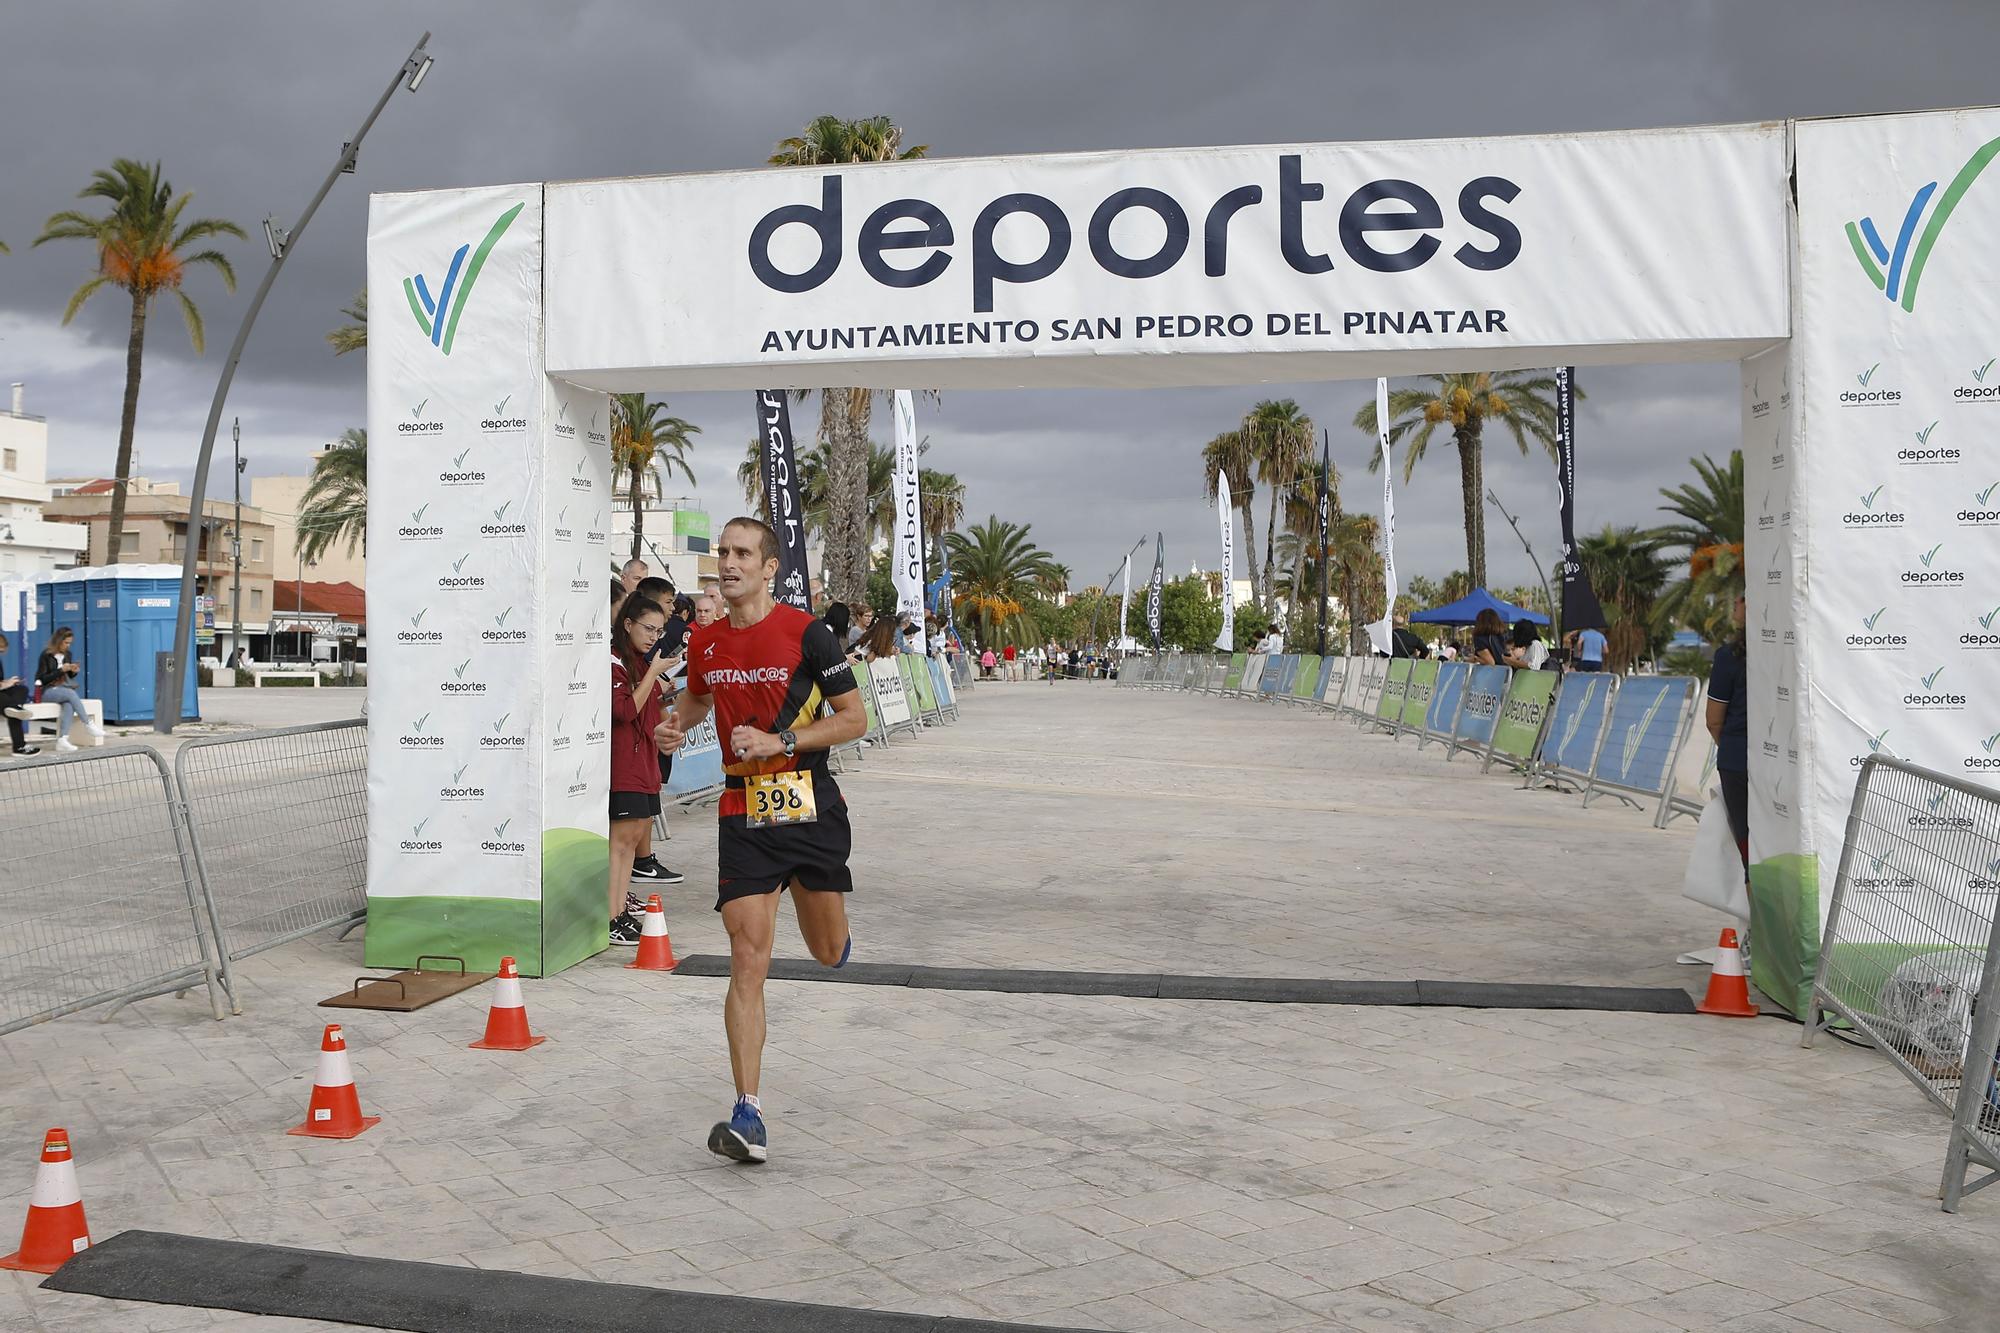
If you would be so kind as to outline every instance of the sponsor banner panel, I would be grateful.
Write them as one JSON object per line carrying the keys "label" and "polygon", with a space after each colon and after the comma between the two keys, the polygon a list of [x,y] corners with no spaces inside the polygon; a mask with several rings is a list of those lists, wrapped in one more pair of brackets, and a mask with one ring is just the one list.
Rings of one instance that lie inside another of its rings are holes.
{"label": "sponsor banner panel", "polygon": [[1412,659],[1400,720],[1403,726],[1411,731],[1422,729],[1437,682],[1439,664],[1435,658]]}
{"label": "sponsor banner panel", "polygon": [[1689,677],[1633,677],[1623,680],[1613,706],[1605,741],[1599,749],[1592,775],[1599,784],[1653,794],[1663,793],[1681,736],[1689,702],[1699,682]]}
{"label": "sponsor banner panel", "polygon": [[1543,720],[1554,696],[1560,676],[1552,671],[1517,671],[1512,675],[1493,728],[1492,747],[1494,753],[1525,761],[1533,756],[1535,745],[1540,736]]}
{"label": "sponsor banner panel", "polygon": [[905,725],[912,721],[911,701],[896,661],[892,658],[883,658],[868,662],[867,667],[875,687],[876,701],[884,728]]}
{"label": "sponsor banner panel", "polygon": [[844,383],[965,388],[1190,382],[1173,353],[1209,354],[1199,374],[1207,383],[1456,369],[1471,346],[1496,367],[1568,363],[1561,351],[1630,343],[1679,344],[1670,355],[1732,357],[1788,334],[1785,126],[1764,124],[1614,134],[1116,152],[719,173],[550,184],[550,371],[603,388],[753,388]]}
{"label": "sponsor banner panel", "polygon": [[1471,666],[1466,684],[1463,711],[1457,722],[1455,737],[1458,741],[1484,745],[1492,736],[1503,699],[1509,690],[1514,670],[1504,666]]}
{"label": "sponsor banner panel", "polygon": [[672,775],[663,794],[672,798],[681,798],[720,786],[724,780],[723,764],[718,735],[712,713],[687,735],[675,757]]}
{"label": "sponsor banner panel", "polygon": [[1544,764],[1576,774],[1588,774],[1616,685],[1616,678],[1605,672],[1575,672],[1562,675],[1555,693],[1554,712],[1544,744],[1542,757]]}
{"label": "sponsor banner panel", "polygon": [[[1804,500],[1813,586],[1803,654],[1811,669],[1811,817],[1823,871],[1830,874],[1860,762],[1876,751],[2000,788],[2000,456],[1991,443],[2000,429],[2000,289],[1991,239],[2000,223],[2000,110],[1974,110],[1798,124],[1801,415],[1813,481]],[[1925,827],[1919,819],[1903,832],[1910,855],[1951,857],[1957,830]],[[1877,848],[1884,865],[1867,873],[1894,891],[1896,850]],[[1991,893],[1973,896],[1982,916],[1994,910]]]}
{"label": "sponsor banner panel", "polygon": [[1472,669],[1470,664],[1454,660],[1439,663],[1436,683],[1425,718],[1425,730],[1435,735],[1449,736],[1466,693],[1467,681]]}

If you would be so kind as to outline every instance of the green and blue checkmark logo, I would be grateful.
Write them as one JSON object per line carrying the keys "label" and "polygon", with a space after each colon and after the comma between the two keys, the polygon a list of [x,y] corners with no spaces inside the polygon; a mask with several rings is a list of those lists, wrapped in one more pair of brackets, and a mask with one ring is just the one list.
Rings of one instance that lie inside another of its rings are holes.
{"label": "green and blue checkmark logo", "polygon": [[1873,376],[1880,369],[1880,362],[1870,366],[1867,370],[1857,373],[1856,378],[1859,385],[1864,388],[1868,386]]}
{"label": "green and blue checkmark logo", "polygon": [[403,285],[409,307],[419,329],[445,355],[450,355],[457,327],[474,286],[493,248],[526,206],[523,202],[501,214],[475,249],[469,244],[461,245],[452,255],[437,294],[433,297],[426,275],[419,273],[406,278]]}
{"label": "green and blue checkmark logo", "polygon": [[1863,618],[1864,627],[1872,631],[1881,617],[1886,613],[1886,606]]}
{"label": "green and blue checkmark logo", "polygon": [[[1847,223],[1845,229],[1851,247],[1864,273],[1878,290],[1906,311],[1913,311],[1922,272],[1945,225],[1967,191],[2000,150],[2000,139],[1994,139],[1975,151],[1940,195],[1936,180],[1918,188],[1902,218],[1893,246],[1886,244],[1871,216]],[[1923,214],[1935,195],[1937,202],[1926,223]],[[1920,237],[1917,232],[1920,221],[1924,226]]]}
{"label": "green and blue checkmark logo", "polygon": [[1972,373],[1975,382],[1983,384],[1986,376],[1999,358],[1991,359],[1983,365],[1975,369]]}
{"label": "green and blue checkmark logo", "polygon": [[1922,429],[1914,433],[1915,437],[1920,444],[1927,444],[1930,437],[1938,422],[1934,420]]}
{"label": "green and blue checkmark logo", "polygon": [[1864,509],[1872,510],[1875,502],[1884,487],[1879,485],[1869,492],[1860,496],[1860,502]]}

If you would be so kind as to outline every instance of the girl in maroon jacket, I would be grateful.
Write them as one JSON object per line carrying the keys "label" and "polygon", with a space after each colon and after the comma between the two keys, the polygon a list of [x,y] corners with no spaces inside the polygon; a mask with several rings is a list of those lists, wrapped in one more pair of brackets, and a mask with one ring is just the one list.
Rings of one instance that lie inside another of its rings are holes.
{"label": "girl in maroon jacket", "polygon": [[660,813],[660,771],[654,731],[661,719],[663,681],[677,659],[655,650],[666,625],[666,615],[657,601],[635,594],[616,613],[611,637],[612,657],[611,793],[610,798],[609,943],[636,947],[641,933],[644,906],[630,889],[633,860],[652,819]]}

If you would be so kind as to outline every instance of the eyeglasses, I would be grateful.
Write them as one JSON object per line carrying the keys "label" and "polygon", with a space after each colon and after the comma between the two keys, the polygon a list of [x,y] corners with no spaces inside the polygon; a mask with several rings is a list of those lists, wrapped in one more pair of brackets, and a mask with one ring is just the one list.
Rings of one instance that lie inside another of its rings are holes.
{"label": "eyeglasses", "polygon": [[658,638],[664,631],[664,626],[656,626],[643,622],[630,622],[630,633],[636,636],[642,635],[648,638]]}

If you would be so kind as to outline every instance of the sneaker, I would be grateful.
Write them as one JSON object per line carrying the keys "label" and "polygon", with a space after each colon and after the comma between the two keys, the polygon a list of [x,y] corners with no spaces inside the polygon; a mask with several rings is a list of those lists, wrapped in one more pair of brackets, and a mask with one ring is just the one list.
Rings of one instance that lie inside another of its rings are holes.
{"label": "sneaker", "polygon": [[832,969],[840,969],[846,965],[851,955],[852,947],[852,938],[850,934],[844,945],[842,953],[837,962],[832,965]]}
{"label": "sneaker", "polygon": [[767,1162],[767,1136],[760,1113],[745,1100],[739,1098],[728,1121],[717,1123],[710,1131],[708,1146],[712,1153],[740,1163],[757,1164]]}
{"label": "sneaker", "polygon": [[684,876],[658,862],[656,856],[648,855],[647,857],[635,860],[630,880],[635,883],[644,883],[674,885],[684,882]]}
{"label": "sneaker", "polygon": [[34,716],[26,707],[11,707],[4,710],[6,717],[18,720],[29,720]]}
{"label": "sneaker", "polygon": [[642,922],[634,915],[627,913],[608,923],[609,945],[621,947],[636,947],[643,932]]}
{"label": "sneaker", "polygon": [[20,748],[13,751],[15,757],[31,757],[41,753],[40,747],[35,745],[25,745]]}
{"label": "sneaker", "polygon": [[56,738],[55,747],[58,752],[74,752],[79,748],[65,736]]}

